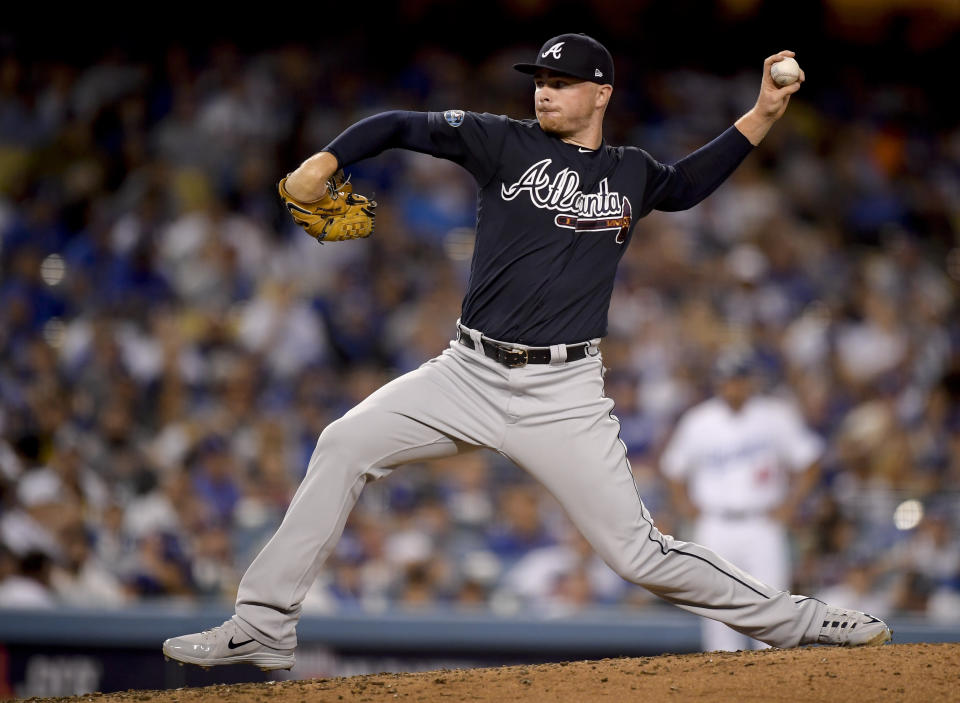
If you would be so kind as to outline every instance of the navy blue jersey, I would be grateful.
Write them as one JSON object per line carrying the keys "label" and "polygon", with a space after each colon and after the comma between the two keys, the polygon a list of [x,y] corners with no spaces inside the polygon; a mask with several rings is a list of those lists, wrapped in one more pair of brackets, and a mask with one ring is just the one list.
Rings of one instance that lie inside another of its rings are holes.
{"label": "navy blue jersey", "polygon": [[663,165],[640,148],[602,145],[596,151],[568,143],[542,131],[536,120],[515,120],[502,116],[451,110],[444,113],[391,112],[369,118],[353,126],[327,147],[343,166],[391,147],[402,147],[451,160],[464,166],[478,182],[477,234],[469,281],[461,312],[462,323],[498,340],[536,346],[576,342],[604,336],[617,266],[633,235],[637,220],[654,209],[677,210],[693,206],[716,188],[753,148],[745,137],[733,127],[706,146],[672,166]]}

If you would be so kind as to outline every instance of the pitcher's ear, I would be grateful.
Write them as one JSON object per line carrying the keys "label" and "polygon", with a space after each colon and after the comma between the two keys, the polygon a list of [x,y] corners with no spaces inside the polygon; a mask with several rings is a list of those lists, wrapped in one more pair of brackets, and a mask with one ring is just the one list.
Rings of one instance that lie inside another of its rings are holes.
{"label": "pitcher's ear", "polygon": [[608,104],[611,97],[613,88],[608,84],[598,86],[598,92],[597,90],[596,105],[599,108],[605,108]]}

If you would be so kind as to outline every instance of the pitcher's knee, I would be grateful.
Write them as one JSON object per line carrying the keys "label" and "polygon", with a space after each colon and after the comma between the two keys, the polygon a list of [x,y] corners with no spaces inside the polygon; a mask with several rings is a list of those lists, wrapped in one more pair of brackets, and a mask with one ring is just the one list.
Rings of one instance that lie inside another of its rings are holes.
{"label": "pitcher's knee", "polygon": [[610,568],[622,578],[630,582],[639,584],[643,571],[643,559],[638,550],[632,549],[622,549],[611,555],[606,555],[604,559]]}
{"label": "pitcher's knee", "polygon": [[658,588],[664,578],[663,561],[669,551],[670,543],[669,536],[657,534],[662,539],[654,540],[646,538],[633,540],[628,544],[624,544],[611,555],[604,558],[612,570],[624,579],[632,583],[648,588]]}
{"label": "pitcher's knee", "polygon": [[311,468],[321,462],[330,462],[343,466],[355,466],[361,471],[364,467],[364,448],[370,444],[364,440],[363,429],[358,422],[348,417],[344,417],[337,420],[326,427],[322,432],[317,442],[311,462]]}

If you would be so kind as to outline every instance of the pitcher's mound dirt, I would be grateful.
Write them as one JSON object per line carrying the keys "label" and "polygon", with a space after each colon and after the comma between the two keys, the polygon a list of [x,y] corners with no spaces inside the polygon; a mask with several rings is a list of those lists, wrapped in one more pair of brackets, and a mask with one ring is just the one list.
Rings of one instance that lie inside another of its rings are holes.
{"label": "pitcher's mound dirt", "polygon": [[365,701],[376,703],[394,701],[455,703],[462,701],[503,702],[585,703],[592,701],[837,701],[960,701],[960,644],[910,644],[855,649],[817,648],[729,653],[692,654],[466,670],[448,670],[411,674],[381,674],[342,678],[238,685],[164,691],[133,691],[44,700],[105,703],[189,703],[211,701],[266,703],[344,702]]}

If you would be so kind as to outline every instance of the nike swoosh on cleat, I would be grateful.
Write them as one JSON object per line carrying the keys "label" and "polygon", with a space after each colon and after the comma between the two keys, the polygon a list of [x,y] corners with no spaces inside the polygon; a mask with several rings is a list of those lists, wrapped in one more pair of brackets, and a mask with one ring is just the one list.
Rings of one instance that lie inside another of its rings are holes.
{"label": "nike swoosh on cleat", "polygon": [[254,641],[254,639],[252,638],[248,640],[238,643],[233,642],[233,638],[232,636],[228,644],[228,648],[232,650]]}

